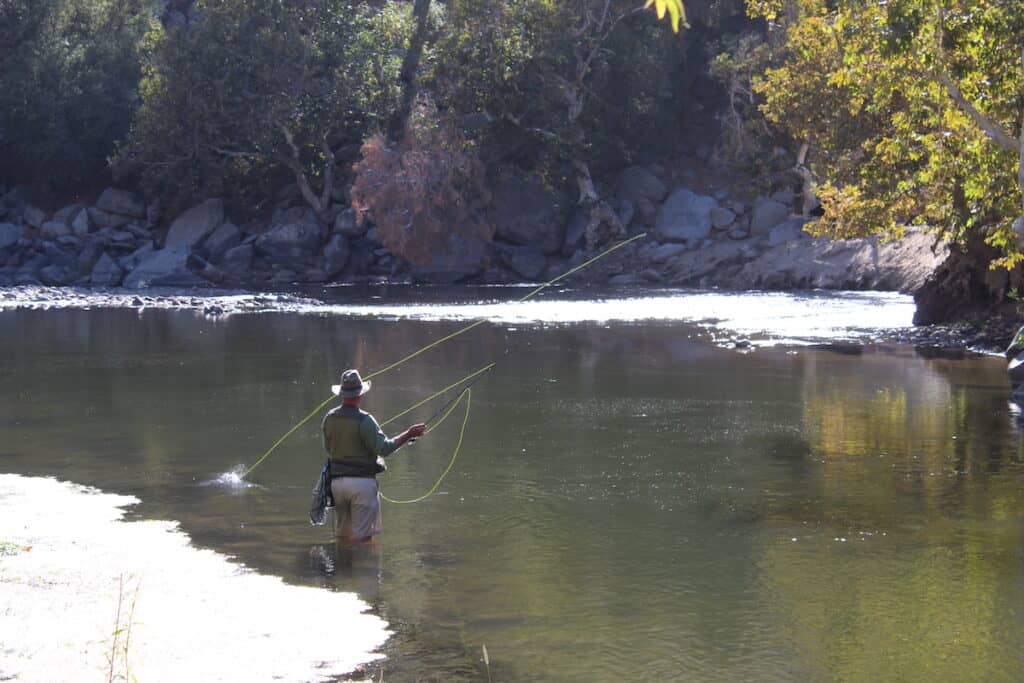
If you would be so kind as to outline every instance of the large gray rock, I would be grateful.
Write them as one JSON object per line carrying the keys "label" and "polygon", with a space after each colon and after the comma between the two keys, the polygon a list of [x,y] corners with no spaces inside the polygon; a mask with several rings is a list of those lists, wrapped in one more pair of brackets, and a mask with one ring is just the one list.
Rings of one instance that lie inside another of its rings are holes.
{"label": "large gray rock", "polygon": [[89,234],[92,228],[92,225],[88,211],[83,208],[74,215],[69,224],[73,233],[78,236],[83,236]]}
{"label": "large gray rock", "polygon": [[203,240],[224,222],[224,209],[222,199],[209,199],[189,209],[176,218],[169,228],[165,243],[165,248],[172,248],[183,247],[190,250],[196,248],[202,244]]}
{"label": "large gray rock", "polygon": [[146,218],[146,204],[138,195],[128,191],[114,188],[106,188],[95,204],[96,208],[109,214],[114,214],[139,219]]}
{"label": "large gray rock", "polygon": [[25,229],[21,226],[9,223],[0,223],[0,250],[16,245],[19,240],[25,235]]}
{"label": "large gray rock", "polygon": [[555,254],[563,246],[567,201],[565,197],[549,189],[536,180],[512,176],[503,178],[497,182],[494,193],[494,209],[496,236],[502,240],[515,245],[530,245],[539,248],[546,254]]}
{"label": "large gray rock", "polygon": [[102,253],[91,270],[90,280],[91,284],[97,286],[114,287],[120,284],[124,276],[124,272],[112,258],[107,253]]}
{"label": "large gray rock", "polygon": [[538,280],[544,272],[547,262],[545,254],[538,248],[531,246],[507,247],[501,250],[502,259],[511,270],[526,280]]}
{"label": "large gray rock", "polygon": [[214,264],[218,264],[228,250],[241,244],[242,236],[241,230],[236,226],[229,222],[225,222],[210,234],[205,241],[203,247],[203,252],[207,260]]}
{"label": "large gray rock", "polygon": [[248,274],[251,269],[255,252],[255,247],[251,244],[244,244],[228,250],[224,255],[221,261],[220,266],[221,270],[237,278],[240,278]]}
{"label": "large gray rock", "polygon": [[297,270],[305,270],[312,265],[320,251],[324,238],[324,229],[318,222],[307,216],[297,221],[275,226],[267,232],[259,236],[255,243],[257,251],[272,262]]}
{"label": "large gray rock", "polygon": [[348,238],[357,238],[362,236],[366,233],[369,226],[365,220],[361,222],[357,220],[357,209],[349,207],[339,212],[334,222],[333,228],[334,232],[339,233]]}
{"label": "large gray rock", "polygon": [[647,168],[639,166],[633,166],[624,170],[617,183],[616,194],[619,198],[635,203],[642,199],[646,199],[655,205],[661,202],[668,192],[668,188]]}
{"label": "large gray rock", "polygon": [[749,233],[753,236],[767,235],[773,227],[787,220],[791,214],[788,206],[768,198],[760,197],[754,202]]}
{"label": "large gray rock", "polygon": [[331,235],[324,247],[323,252],[323,273],[327,279],[333,278],[340,273],[344,269],[348,262],[351,252],[347,238],[342,234],[336,233]]}
{"label": "large gray rock", "polygon": [[187,266],[189,251],[187,247],[181,246],[176,246],[155,251],[139,263],[137,267],[125,277],[124,287],[134,289],[155,286],[192,286],[201,285],[205,282],[195,275]]}
{"label": "large gray rock", "polygon": [[78,253],[77,262],[79,272],[86,273],[90,273],[94,267],[95,264],[104,253],[103,245],[98,240],[88,239],[82,246]]}
{"label": "large gray rock", "polygon": [[636,212],[635,204],[630,200],[622,198],[613,198],[610,204],[613,209],[616,213],[623,227],[628,229]]}
{"label": "large gray rock", "polygon": [[711,219],[713,227],[720,230],[725,230],[731,227],[734,223],[736,218],[736,214],[728,208],[717,206],[711,210]]}
{"label": "large gray rock", "polygon": [[587,212],[581,208],[577,208],[573,213],[569,220],[567,225],[561,253],[564,257],[568,257],[575,253],[583,244],[584,241],[585,231],[589,221],[589,216]]}
{"label": "large gray rock", "polygon": [[77,255],[72,251],[64,248],[52,241],[46,241],[41,243],[41,250],[48,262],[73,271],[77,271],[77,266],[78,262]]}
{"label": "large gray rock", "polygon": [[83,204],[79,203],[75,203],[64,207],[59,210],[52,216],[51,220],[62,222],[71,227],[73,221],[81,211],[85,208]]}
{"label": "large gray rock", "polygon": [[43,223],[40,229],[40,235],[46,239],[54,239],[71,234],[71,230],[65,223],[58,221],[48,221]]}
{"label": "large gray rock", "polygon": [[45,285],[50,286],[58,286],[65,285],[72,281],[77,275],[74,270],[57,264],[51,264],[40,269],[38,273],[39,280]]}
{"label": "large gray rock", "polygon": [[768,237],[768,241],[771,246],[776,246],[794,240],[807,235],[803,231],[803,227],[806,222],[803,218],[792,218],[776,226],[770,230]]}
{"label": "large gray rock", "polygon": [[655,228],[656,235],[661,241],[682,242],[694,247],[710,234],[712,226],[711,211],[718,204],[713,198],[695,194],[687,188],[678,188],[668,198],[658,211]]}
{"label": "large gray rock", "polygon": [[[411,265],[411,275],[416,281],[444,284],[459,282],[484,270],[487,264],[487,246],[479,240],[465,237],[457,233],[449,233],[445,246],[432,252],[430,262]],[[360,261],[364,258],[357,249],[352,258],[356,267],[349,269],[358,272],[362,265]]]}
{"label": "large gray rock", "polygon": [[23,214],[23,221],[28,225],[34,228],[40,228],[46,219],[46,213],[41,209],[31,205],[25,207]]}
{"label": "large gray rock", "polygon": [[135,218],[127,215],[111,213],[95,207],[91,207],[87,209],[88,217],[92,223],[100,228],[118,228],[132,222]]}
{"label": "large gray rock", "polygon": [[643,252],[645,256],[654,262],[667,262],[683,254],[687,249],[686,245],[674,243],[656,245],[648,249]]}

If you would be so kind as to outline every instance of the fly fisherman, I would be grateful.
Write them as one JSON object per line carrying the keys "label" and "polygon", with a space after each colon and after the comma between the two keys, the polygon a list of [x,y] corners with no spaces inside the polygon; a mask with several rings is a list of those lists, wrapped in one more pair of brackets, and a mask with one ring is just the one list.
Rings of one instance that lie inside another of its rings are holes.
{"label": "fly fisherman", "polygon": [[345,543],[360,543],[368,541],[381,532],[381,505],[376,475],[385,470],[382,458],[388,456],[411,439],[421,437],[425,431],[425,424],[414,424],[393,439],[387,437],[373,416],[359,408],[361,397],[371,389],[371,382],[362,380],[357,369],[349,369],[342,374],[340,385],[332,385],[332,392],[343,399],[342,405],[329,411],[324,418],[322,425],[324,446],[329,456],[329,471],[335,507],[335,536]]}

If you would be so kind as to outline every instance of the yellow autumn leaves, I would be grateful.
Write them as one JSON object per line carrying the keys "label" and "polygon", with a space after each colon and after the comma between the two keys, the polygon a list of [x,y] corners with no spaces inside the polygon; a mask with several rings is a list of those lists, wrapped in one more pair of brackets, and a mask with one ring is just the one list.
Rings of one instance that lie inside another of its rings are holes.
{"label": "yellow autumn leaves", "polygon": [[663,19],[667,13],[669,16],[673,31],[678,33],[680,24],[687,27],[689,26],[686,20],[685,10],[682,0],[647,0],[644,9],[654,6],[658,19]]}

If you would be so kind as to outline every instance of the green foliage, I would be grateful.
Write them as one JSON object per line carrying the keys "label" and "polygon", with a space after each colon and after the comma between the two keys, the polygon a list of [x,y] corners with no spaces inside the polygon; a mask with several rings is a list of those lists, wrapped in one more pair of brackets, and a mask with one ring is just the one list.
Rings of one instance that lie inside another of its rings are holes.
{"label": "green foliage", "polygon": [[126,132],[140,74],[135,45],[156,20],[156,7],[147,0],[0,0],[0,173],[13,181],[44,179],[56,190],[82,184],[89,185],[106,175],[106,161],[116,142]]}
{"label": "green foliage", "polygon": [[[635,4],[622,0],[612,0],[604,26],[598,25],[605,2],[589,0],[555,3],[544,0],[452,0],[448,5],[448,22],[435,50],[435,67],[424,76],[443,110],[465,114],[482,113],[490,123],[483,135],[491,148],[523,165],[546,167],[553,172],[569,158],[623,157],[645,147],[662,151],[678,138],[677,112],[683,95],[678,85],[683,68],[684,42],[658,25],[652,13],[640,12]],[[578,90],[582,100],[579,114],[571,113],[573,90]]]}
{"label": "green foliage", "polygon": [[1024,40],[1024,3],[955,0],[833,3],[822,0],[801,0],[795,3],[764,0],[750,4],[750,10],[786,32],[780,55],[757,83],[765,116],[794,139],[814,143],[811,167],[823,182],[818,191],[825,213],[816,229],[838,236],[898,231],[905,224],[922,223],[940,227],[949,237],[962,240],[973,231],[985,230],[987,242],[1004,250],[1003,265],[1010,266],[1023,259],[1010,225],[1021,212],[1021,188],[1017,181],[1018,155],[994,142],[962,103],[957,102],[943,79],[957,84],[967,103],[1011,137],[1019,137],[1024,110],[1024,78],[1020,50]]}
{"label": "green foliage", "polygon": [[408,7],[393,2],[380,10],[339,0],[314,3],[295,3],[278,0],[206,0],[196,6],[201,19],[186,27],[157,28],[147,36],[144,46],[144,76],[141,86],[142,104],[134,117],[131,134],[117,156],[119,170],[138,173],[151,193],[174,187],[184,199],[194,194],[261,194],[280,182],[282,170],[323,182],[329,154],[342,145],[356,145],[388,116],[398,97],[399,50],[407,43],[411,28]]}

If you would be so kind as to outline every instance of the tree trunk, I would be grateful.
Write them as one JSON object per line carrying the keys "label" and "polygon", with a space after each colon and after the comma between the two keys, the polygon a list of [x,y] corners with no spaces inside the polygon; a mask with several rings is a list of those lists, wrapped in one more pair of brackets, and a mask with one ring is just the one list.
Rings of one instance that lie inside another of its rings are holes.
{"label": "tree trunk", "polygon": [[797,162],[794,168],[795,172],[799,175],[802,181],[801,192],[802,198],[801,215],[805,217],[809,217],[813,210],[820,206],[820,202],[814,191],[815,179],[813,174],[806,162],[810,147],[810,142],[805,140],[801,145],[797,157]]}
{"label": "tree trunk", "polygon": [[387,135],[389,141],[395,144],[400,143],[404,135],[406,123],[410,115],[417,91],[417,74],[427,36],[429,12],[432,0],[415,0],[413,11],[416,22],[416,27],[408,48],[404,56],[400,74],[400,79],[402,91],[399,106],[393,114],[388,124]]}

